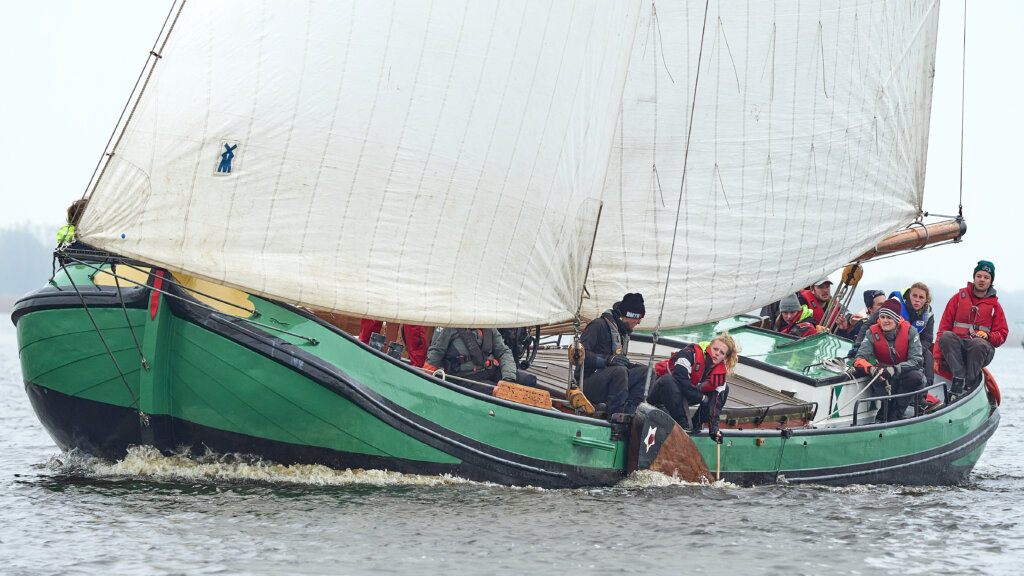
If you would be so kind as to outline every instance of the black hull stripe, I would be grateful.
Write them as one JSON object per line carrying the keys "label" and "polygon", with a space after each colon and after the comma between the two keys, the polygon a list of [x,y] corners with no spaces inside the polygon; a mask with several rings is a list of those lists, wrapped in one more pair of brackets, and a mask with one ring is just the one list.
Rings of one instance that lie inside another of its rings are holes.
{"label": "black hull stripe", "polygon": [[[31,383],[26,383],[26,390],[36,411],[59,446],[64,449],[77,448],[91,454],[112,460],[123,458],[129,446],[150,444],[167,454],[180,452],[184,448],[191,449],[192,454],[201,454],[208,449],[220,454],[240,454],[256,456],[275,463],[292,464],[320,464],[336,469],[374,469],[421,475],[440,475],[447,474],[468,480],[510,484],[512,479],[496,468],[463,462],[454,464],[419,461],[349,452],[272,440],[212,428],[164,415],[151,415],[151,438],[144,437],[140,432],[137,413],[131,409],[62,394]],[[589,484],[613,485],[623,477],[617,470],[592,470],[590,476],[598,480]],[[574,487],[578,484],[546,482],[543,487],[553,488]]]}

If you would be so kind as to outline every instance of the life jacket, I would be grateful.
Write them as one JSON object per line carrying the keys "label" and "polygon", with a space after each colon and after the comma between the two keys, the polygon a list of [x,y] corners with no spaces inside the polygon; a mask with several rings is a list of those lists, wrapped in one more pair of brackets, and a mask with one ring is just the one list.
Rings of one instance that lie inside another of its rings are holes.
{"label": "life jacket", "polygon": [[[491,329],[478,329],[456,328],[457,333],[469,353],[468,358],[460,354],[455,344],[456,339],[452,338],[444,357],[446,369],[451,372],[469,372],[464,365],[468,359],[472,364],[472,372],[476,373],[484,371],[491,372],[498,370],[499,363],[493,354],[493,334]],[[475,332],[480,333],[481,343],[477,345]]]}
{"label": "life jacket", "polygon": [[904,301],[904,293],[909,292],[909,288],[902,292],[896,291],[892,292],[888,297],[894,297],[900,302],[901,308],[901,316],[906,320],[916,329],[919,334],[924,330],[933,313],[927,302],[918,319],[915,320],[911,318],[911,315],[917,315],[908,304]]}
{"label": "life jacket", "polygon": [[616,322],[607,315],[615,316],[613,310],[608,310],[600,316],[607,323],[612,343],[613,354],[625,354],[628,350],[629,336],[620,333]]}
{"label": "life jacket", "polygon": [[812,313],[814,317],[814,324],[820,324],[824,314],[824,310],[811,289],[805,289],[798,292],[797,295]]}
{"label": "life jacket", "polygon": [[799,314],[788,324],[783,326],[784,321],[780,313],[776,323],[776,331],[785,334],[791,334],[800,337],[806,336],[810,332],[814,331],[815,322],[811,321],[813,314],[811,310],[806,306],[802,306]]}
{"label": "life jacket", "polygon": [[76,239],[75,234],[76,229],[74,225],[66,224],[59,229],[57,233],[57,244],[60,245],[65,243],[70,244],[74,243]]}
{"label": "life jacket", "polygon": [[996,308],[988,300],[995,301],[995,299],[979,298],[976,303],[972,296],[973,284],[969,288],[960,289],[956,298],[956,309],[953,320],[953,332],[962,338],[967,338],[972,330],[979,330],[991,333],[994,318],[996,314]]}
{"label": "life jacket", "polygon": [[895,341],[893,345],[896,354],[896,358],[892,357],[888,343],[880,326],[876,323],[869,328],[873,339],[874,349],[874,355],[878,362],[889,366],[893,366],[907,360],[909,348],[909,337],[910,323],[904,320],[900,322],[897,328],[897,333]]}
{"label": "life jacket", "polygon": [[708,341],[697,344],[691,345],[677,351],[667,360],[663,360],[655,365],[655,371],[659,377],[673,372],[676,362],[680,355],[692,349],[694,358],[689,374],[690,383],[694,386],[700,388],[702,392],[710,392],[725,385],[726,367],[724,363],[715,364],[705,380],[706,360],[706,348],[711,345]]}

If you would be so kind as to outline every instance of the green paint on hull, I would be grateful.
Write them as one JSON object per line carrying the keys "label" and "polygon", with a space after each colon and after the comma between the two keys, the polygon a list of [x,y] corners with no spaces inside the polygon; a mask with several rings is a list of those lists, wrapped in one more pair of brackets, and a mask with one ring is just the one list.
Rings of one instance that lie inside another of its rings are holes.
{"label": "green paint on hull", "polygon": [[[91,308],[92,313],[123,369],[144,413],[164,415],[219,430],[271,440],[353,453],[443,464],[457,464],[459,460],[388,425],[335,392],[280,363],[170,313],[163,296],[156,319],[150,320],[148,310],[128,310],[151,370],[142,370],[140,356],[120,308]],[[437,425],[481,443],[535,459],[574,466],[622,470],[625,462],[626,443],[612,440],[610,427],[528,411],[461,393],[387,361],[316,322],[270,302],[254,298],[262,322],[317,339],[319,344],[277,332],[267,332],[330,363],[383,397]],[[82,308],[30,311],[17,322],[25,380],[65,394],[123,407],[133,407],[131,398]],[[75,270],[75,283],[87,280],[82,270]]]}

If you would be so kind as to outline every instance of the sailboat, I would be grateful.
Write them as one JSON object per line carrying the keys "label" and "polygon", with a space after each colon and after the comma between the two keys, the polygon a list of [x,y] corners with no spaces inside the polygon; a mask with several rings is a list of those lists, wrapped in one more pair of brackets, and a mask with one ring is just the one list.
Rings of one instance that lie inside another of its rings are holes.
{"label": "sailboat", "polygon": [[90,187],[75,244],[58,249],[56,271],[46,286],[22,298],[14,308],[26,391],[40,420],[60,447],[118,459],[132,444],[246,454],[282,463],[308,462],[552,487],[608,485],[641,468],[708,481],[712,462],[719,478],[749,483],[770,481],[952,483],[964,480],[999,422],[998,406],[980,390],[940,411],[891,424],[865,422],[864,381],[808,377],[793,363],[747,353],[745,378],[797,407],[751,406],[749,419],[733,409],[725,446],[685,433],[657,406],[600,419],[556,408],[485,395],[366,345],[320,317],[325,313],[429,326],[494,327],[578,324],[596,317],[626,292],[641,292],[657,317],[651,354],[674,344],[669,330],[759,332],[744,314],[872,251],[883,237],[920,224],[939,3],[777,3],[740,7],[724,2],[459,1],[378,3],[353,2],[175,3]]}

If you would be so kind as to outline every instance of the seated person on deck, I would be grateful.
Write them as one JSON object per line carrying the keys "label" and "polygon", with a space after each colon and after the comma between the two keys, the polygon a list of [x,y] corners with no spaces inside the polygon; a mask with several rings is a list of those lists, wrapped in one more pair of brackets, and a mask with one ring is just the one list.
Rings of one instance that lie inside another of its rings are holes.
{"label": "seated person on deck", "polygon": [[[819,280],[811,286],[798,292],[797,295],[801,303],[809,308],[814,316],[814,322],[819,325],[823,325],[825,312],[828,308],[831,300],[831,287],[832,283],[827,277]],[[836,311],[835,330],[844,332],[849,330],[850,322],[845,313],[845,307],[839,305],[840,309]]]}
{"label": "seated person on deck", "polygon": [[[921,389],[924,385],[923,359],[920,339],[909,323],[900,317],[900,301],[891,297],[880,308],[877,323],[869,328],[868,334],[858,349],[854,366],[861,375],[878,376],[873,385],[872,394],[879,395],[901,394]],[[876,415],[876,420],[880,422],[895,421],[903,418],[911,397],[904,397],[885,402]],[[874,366],[866,359],[871,355],[878,362]]]}
{"label": "seated person on deck", "polygon": [[[719,429],[719,418],[729,392],[726,376],[731,373],[738,361],[738,348],[732,337],[725,333],[708,342],[687,345],[675,353],[668,359],[655,364],[655,370],[658,376],[648,397],[651,404],[664,406],[671,416],[692,435],[699,433],[705,422],[709,427],[709,436],[721,444],[722,435]],[[689,414],[689,407],[696,403],[699,407],[692,420]]]}
{"label": "seated person on deck", "polygon": [[482,329],[441,327],[436,329],[426,355],[426,361],[423,365],[423,369],[431,372],[443,368],[447,374],[472,382],[460,382],[469,388],[490,395],[493,386],[500,380],[535,387],[537,383],[537,377],[517,369],[511,350],[505,345],[498,329],[488,328]]}
{"label": "seated person on deck", "polygon": [[992,361],[996,350],[1008,337],[1008,326],[994,286],[994,263],[982,259],[974,269],[973,282],[968,282],[965,288],[961,288],[947,303],[940,321],[938,330],[939,334],[933,351],[936,363],[941,361],[947,366],[952,377],[950,393],[955,397],[971,390],[981,384],[983,377],[982,369]]}
{"label": "seated person on deck", "polygon": [[806,306],[802,306],[794,293],[781,300],[779,306],[780,312],[774,322],[774,330],[784,334],[790,334],[800,338],[817,333],[812,312]]}
{"label": "seated person on deck", "polygon": [[[422,367],[425,361],[428,344],[425,337],[426,332],[423,326],[404,324],[401,325],[402,336],[411,364],[416,367]],[[362,318],[360,324],[359,340],[368,344],[372,333],[379,333],[383,327],[383,321]]]}
{"label": "seated person on deck", "polygon": [[599,317],[588,323],[579,340],[585,351],[582,390],[591,403],[605,403],[607,416],[617,413],[632,413],[642,401],[648,365],[629,361],[627,355],[630,335],[635,327],[641,322],[645,312],[643,297],[640,293],[628,293]]}

